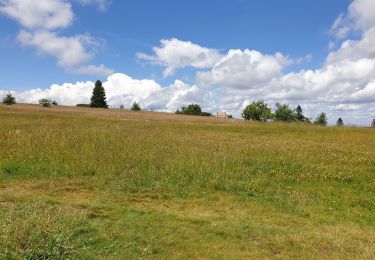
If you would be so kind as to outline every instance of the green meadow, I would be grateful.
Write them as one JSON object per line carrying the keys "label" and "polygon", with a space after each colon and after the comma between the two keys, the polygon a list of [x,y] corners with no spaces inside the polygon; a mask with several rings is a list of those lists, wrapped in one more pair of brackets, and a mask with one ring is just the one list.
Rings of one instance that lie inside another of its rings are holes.
{"label": "green meadow", "polygon": [[319,127],[305,124],[259,123],[158,113],[84,108],[55,107],[47,108],[31,105],[0,106],[0,259],[7,259],[218,259],[281,258],[354,258],[375,259],[375,129],[347,127]]}

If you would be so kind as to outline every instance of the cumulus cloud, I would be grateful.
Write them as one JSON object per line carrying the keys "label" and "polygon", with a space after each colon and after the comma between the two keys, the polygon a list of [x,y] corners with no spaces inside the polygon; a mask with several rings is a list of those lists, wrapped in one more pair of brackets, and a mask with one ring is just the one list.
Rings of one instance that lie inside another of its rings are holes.
{"label": "cumulus cloud", "polygon": [[253,50],[230,50],[228,54],[223,58],[208,72],[199,72],[197,75],[199,82],[206,85],[216,85],[226,87],[242,89],[259,88],[266,83],[279,76],[282,74],[282,69],[291,62],[279,52],[274,55],[266,55],[260,52]]}
{"label": "cumulus cloud", "polygon": [[56,33],[47,31],[39,31],[33,32],[21,31],[18,36],[18,40],[22,45],[27,46],[35,47],[39,53],[49,55],[57,58],[58,65],[62,67],[67,68],[82,64],[87,62],[93,57],[94,53],[87,50],[89,48],[93,48],[97,45],[95,41],[89,34],[83,35],[76,35],[72,37],[66,37],[58,36]]}
{"label": "cumulus cloud", "polygon": [[[187,102],[191,102],[197,99],[195,95],[198,90],[197,86],[191,86],[181,81],[177,80],[169,86],[163,87],[153,80],[145,79],[139,80],[122,73],[115,73],[108,77],[103,84],[105,89],[108,102],[110,106],[117,107],[121,105],[128,107],[135,101],[140,102],[144,108],[172,112]],[[69,105],[75,105],[81,103],[89,103],[95,83],[90,81],[86,82],[66,83],[60,85],[54,84],[47,89],[43,89],[39,88],[25,91],[15,91],[11,92],[17,97],[18,102],[33,103],[37,103],[40,98],[47,98],[55,100],[60,104]],[[7,91],[0,91],[0,95],[5,95]]]}
{"label": "cumulus cloud", "polygon": [[[86,64],[95,57],[97,49],[101,46],[102,41],[96,39],[87,33],[70,36],[62,36],[53,30],[66,28],[72,24],[74,17],[71,3],[67,0],[40,0],[36,1],[16,0],[0,0],[0,13],[5,15],[20,23],[23,28],[18,34],[17,39],[22,45],[35,48],[38,54],[42,54],[56,58],[59,66],[71,72],[85,74],[108,75],[114,72],[103,65],[98,66]],[[82,5],[92,4],[96,4],[99,8],[104,10],[108,5],[110,1],[100,0],[78,0]]]}
{"label": "cumulus cloud", "polygon": [[335,21],[331,28],[331,32],[339,39],[345,38],[350,32],[357,30],[361,31],[365,31],[371,28],[375,27],[375,1],[371,0],[353,0],[349,6],[347,14],[341,14]]}
{"label": "cumulus cloud", "polygon": [[161,40],[161,47],[153,47],[154,55],[149,55],[142,53],[138,53],[137,56],[139,59],[150,62],[160,64],[166,67],[164,74],[165,77],[171,76],[177,68],[178,69],[187,67],[191,67],[199,69],[210,68],[223,57],[218,50],[206,48],[188,41],[181,41],[174,38],[169,40]]}
{"label": "cumulus cloud", "polygon": [[71,8],[71,4],[65,0],[40,0],[36,1],[14,0],[0,0],[0,13],[4,14],[18,22],[24,27],[28,29],[47,29],[49,30],[61,28],[65,28],[71,25],[73,20],[74,15]]}
{"label": "cumulus cloud", "polygon": [[327,62],[332,63],[350,59],[351,60],[357,60],[362,58],[373,59],[375,58],[375,27],[364,32],[359,40],[354,40],[348,39],[343,42],[338,50],[332,52],[328,55]]}

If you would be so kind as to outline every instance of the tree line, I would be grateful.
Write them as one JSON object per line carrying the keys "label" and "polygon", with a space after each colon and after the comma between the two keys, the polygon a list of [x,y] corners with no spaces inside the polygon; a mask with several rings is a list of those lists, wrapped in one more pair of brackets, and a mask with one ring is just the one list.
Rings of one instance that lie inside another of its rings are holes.
{"label": "tree line", "polygon": [[[294,122],[300,122],[325,126],[327,125],[328,121],[326,113],[322,112],[316,117],[314,121],[304,115],[301,106],[299,105],[294,109],[290,108],[289,105],[277,103],[276,106],[276,110],[273,112],[270,106],[262,100],[253,102],[245,107],[241,114],[243,119],[248,120],[264,122],[269,121]],[[105,90],[100,79],[95,84],[90,101],[90,104],[79,104],[76,106],[83,107],[104,108],[108,108],[108,103],[107,105]],[[183,106],[174,113],[176,114],[202,116],[210,117],[212,114],[208,112],[203,112],[199,104],[191,104],[186,106]],[[10,92],[3,98],[2,102],[7,105],[11,105],[16,104],[16,99]],[[38,100],[43,107],[49,107],[52,105],[58,105],[57,102],[46,98]],[[134,102],[131,108],[132,111],[142,111],[140,103]],[[335,124],[338,126],[344,126],[344,120],[340,117]],[[375,120],[374,118],[370,126],[375,127]],[[125,109],[122,104],[119,109]],[[233,118],[230,114],[227,118]]]}

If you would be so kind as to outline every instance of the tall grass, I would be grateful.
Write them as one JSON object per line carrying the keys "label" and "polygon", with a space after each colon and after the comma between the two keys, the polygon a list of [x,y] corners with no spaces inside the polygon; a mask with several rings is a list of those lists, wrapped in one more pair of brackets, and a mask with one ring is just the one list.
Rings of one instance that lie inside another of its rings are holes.
{"label": "tall grass", "polygon": [[[229,122],[212,119],[201,120],[155,117],[146,113],[136,115],[120,111],[102,115],[83,109],[69,111],[37,109],[33,107],[21,108],[0,107],[0,181],[3,188],[0,192],[0,201],[3,196],[3,215],[11,221],[0,220],[10,244],[0,244],[0,256],[6,256],[11,248],[15,256],[37,256],[66,257],[70,254],[78,257],[93,256],[95,251],[104,256],[204,257],[213,258],[223,256],[227,258],[280,256],[289,257],[333,256],[340,257],[359,255],[374,258],[375,209],[375,130],[359,128],[327,128],[296,124]],[[39,221],[46,219],[46,211],[57,212],[53,216],[52,235],[46,232],[47,243],[38,232]],[[10,239],[10,232],[27,238],[27,250],[18,244],[18,238]],[[73,238],[81,226],[90,227],[96,235],[83,233]],[[64,228],[58,223],[68,223],[69,213],[77,218]],[[25,220],[21,219],[30,211],[34,216]],[[94,237],[98,240],[96,244],[86,242]],[[102,231],[107,240],[100,237]],[[177,232],[175,237],[170,233]]]}

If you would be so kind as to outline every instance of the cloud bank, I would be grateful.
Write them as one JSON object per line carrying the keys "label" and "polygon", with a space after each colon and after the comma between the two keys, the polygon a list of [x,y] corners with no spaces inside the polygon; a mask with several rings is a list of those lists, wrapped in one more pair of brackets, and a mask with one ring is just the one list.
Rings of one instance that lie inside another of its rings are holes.
{"label": "cloud bank", "polygon": [[[88,66],[81,68],[83,73],[96,74],[100,69],[105,74],[110,75],[104,83],[109,103],[113,107],[124,105],[128,107],[135,101],[140,102],[143,108],[156,110],[173,112],[182,105],[194,102],[202,105],[204,110],[209,112],[226,111],[239,117],[241,110],[250,102],[261,98],[273,105],[277,102],[288,103],[292,106],[301,104],[308,116],[314,117],[321,111],[327,112],[332,124],[339,117],[350,123],[366,124],[371,121],[375,114],[375,9],[373,0],[354,0],[348,8],[347,13],[340,15],[334,23],[331,30],[337,47],[333,46],[324,63],[319,69],[285,72],[288,65],[309,59],[309,55],[305,57],[293,59],[282,53],[267,54],[252,49],[222,51],[173,38],[161,40],[161,45],[153,48],[153,54],[137,53],[138,59],[159,65],[163,68],[165,77],[171,76],[176,70],[190,67],[196,70],[196,82],[191,85],[178,80],[167,86],[162,86],[154,80],[146,79],[135,79],[123,73],[112,74],[103,66]],[[51,44],[39,48],[41,52],[57,57],[59,65],[63,67],[73,67],[89,59],[92,54],[89,50],[92,40],[89,35],[75,36],[74,41],[69,37],[60,37],[44,28],[31,33],[27,31],[20,33],[19,41],[37,48],[44,38],[51,39]],[[53,85],[48,89],[37,89],[16,93],[20,101],[35,103],[40,98],[45,97],[57,100],[60,104],[73,105],[80,103],[88,103],[94,82],[79,82]],[[60,40],[71,46],[72,53],[58,49]],[[55,22],[53,26],[67,26],[63,23]],[[39,22],[29,22],[31,27]],[[60,2],[67,4],[66,0]],[[55,10],[52,6],[49,10]],[[352,36],[357,34],[361,37]]]}

